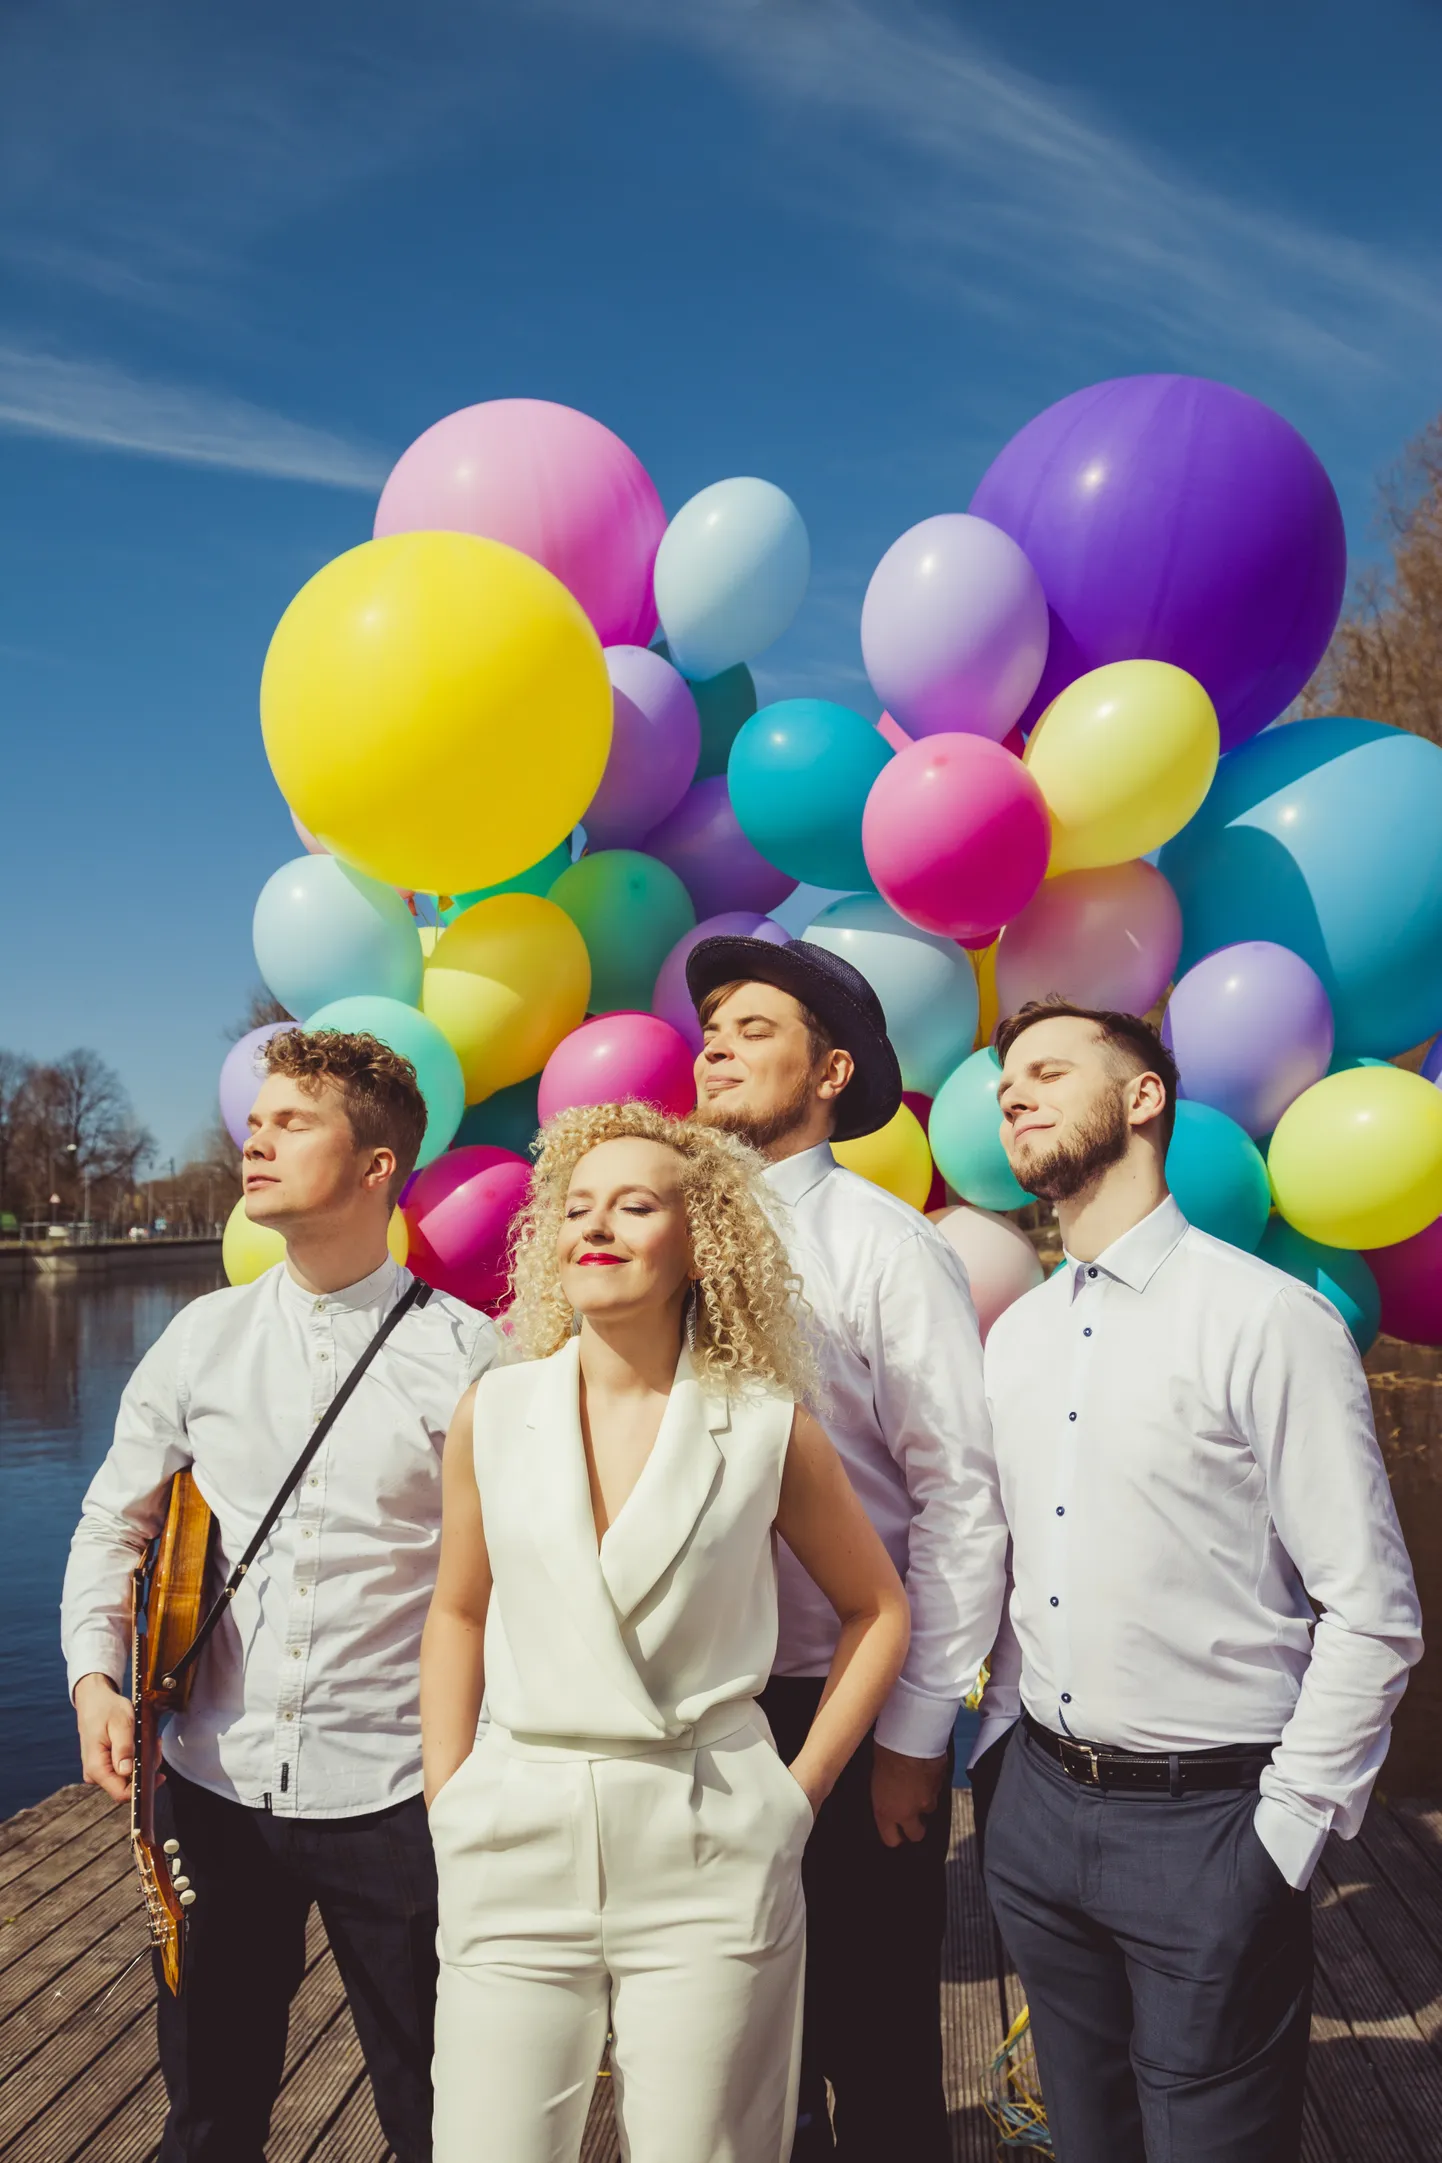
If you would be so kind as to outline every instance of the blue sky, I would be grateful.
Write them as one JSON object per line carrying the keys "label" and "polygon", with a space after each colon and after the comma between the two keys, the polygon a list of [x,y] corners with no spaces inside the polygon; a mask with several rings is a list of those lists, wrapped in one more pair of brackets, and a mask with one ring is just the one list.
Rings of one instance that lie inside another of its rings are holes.
{"label": "blue sky", "polygon": [[860,672],[857,615],[869,570],[895,535],[922,515],[963,506],[994,452],[1034,411],[1084,381],[1170,367],[1227,378],[1277,406],[1310,437],[1339,486],[1355,558],[1367,553],[1374,477],[1442,404],[1442,11],[1421,0],[1286,0],[914,5],[908,0],[407,0],[201,8],[169,0],[12,0],[0,25],[0,723],[5,733],[0,1043],[48,1056],[87,1042],[116,1063],[167,1157],[210,1118],[224,1030],[255,982],[248,930],[255,892],[295,847],[261,752],[255,697],[268,634],[293,591],[326,559],[368,535],[377,490],[398,451],[442,412],[490,395],[550,396],[595,412],[638,450],[671,509],[713,478],[754,471],[787,488],[809,522],[816,570],[803,617],[757,672],[765,695],[816,690],[876,711]]}

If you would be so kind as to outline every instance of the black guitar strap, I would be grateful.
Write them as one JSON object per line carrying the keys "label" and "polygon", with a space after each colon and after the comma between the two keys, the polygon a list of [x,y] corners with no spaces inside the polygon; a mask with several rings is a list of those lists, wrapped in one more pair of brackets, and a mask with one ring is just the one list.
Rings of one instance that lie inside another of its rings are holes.
{"label": "black guitar strap", "polygon": [[346,1378],[291,1469],[247,1547],[184,1653],[158,1682],[160,1692],[173,1692],[181,1676],[194,1664],[314,1458],[370,1365],[405,1313],[425,1306],[433,1288],[414,1280],[396,1305],[392,1308]]}

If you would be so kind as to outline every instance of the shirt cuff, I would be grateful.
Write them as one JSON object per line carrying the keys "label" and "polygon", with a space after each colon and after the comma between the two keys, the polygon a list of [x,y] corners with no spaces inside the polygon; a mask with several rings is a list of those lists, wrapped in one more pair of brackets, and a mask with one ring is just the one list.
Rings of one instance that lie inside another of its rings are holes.
{"label": "shirt cuff", "polygon": [[121,1651],[110,1633],[102,1629],[88,1631],[69,1648],[67,1656],[67,1687],[73,1704],[74,1691],[80,1679],[91,1673],[99,1673],[106,1676],[118,1690],[122,1690],[128,1658],[128,1646]]}
{"label": "shirt cuff", "polygon": [[1254,1828],[1265,1849],[1287,1882],[1298,1891],[1306,1889],[1329,1837],[1330,1824],[1302,1817],[1274,1797],[1264,1796],[1259,1800],[1253,1819]]}
{"label": "shirt cuff", "polygon": [[988,1750],[1016,1725],[1020,1712],[1004,1713],[987,1713],[983,1715],[967,1765],[968,1772],[975,1767]]}
{"label": "shirt cuff", "polygon": [[934,1759],[945,1756],[961,1704],[960,1697],[939,1699],[923,1693],[902,1679],[897,1682],[875,1725],[874,1738],[877,1744],[899,1755],[921,1759]]}

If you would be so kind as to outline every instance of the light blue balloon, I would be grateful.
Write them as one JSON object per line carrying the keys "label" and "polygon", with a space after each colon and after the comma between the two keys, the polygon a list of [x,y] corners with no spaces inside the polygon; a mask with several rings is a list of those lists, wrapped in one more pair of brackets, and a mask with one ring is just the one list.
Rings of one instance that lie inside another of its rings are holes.
{"label": "light blue balloon", "polygon": [[489,1097],[467,1108],[455,1136],[453,1147],[483,1144],[505,1149],[524,1157],[529,1157],[531,1145],[539,1129],[538,1092],[540,1076],[536,1075],[497,1091]]}
{"label": "light blue balloon", "polygon": [[1334,1011],[1337,1053],[1396,1054],[1427,1038],[1442,1020],[1442,747],[1407,732],[1364,720],[1325,717],[1271,729],[1223,757],[1208,797],[1195,817],[1162,851],[1160,867],[1177,892],[1185,922],[1179,976],[1207,953],[1244,940],[1268,940],[1292,949],[1317,971]]}
{"label": "light blue balloon", "polygon": [[397,891],[329,855],[304,855],[275,872],[261,891],[253,917],[253,942],[257,966],[268,989],[289,1012],[300,1017],[335,999],[369,994],[414,1005],[421,993],[423,957],[415,921]]}
{"label": "light blue balloon", "polygon": [[1254,1252],[1266,1230],[1271,1204],[1270,1186],[1264,1158],[1244,1129],[1220,1110],[1184,1099],[1176,1104],[1176,1123],[1166,1158],[1166,1179],[1177,1202],[1189,1222],[1214,1237]]}
{"label": "light blue balloon", "polygon": [[684,504],[661,538],[654,569],[655,601],[672,660],[688,678],[711,679],[766,650],[791,626],[805,596],[810,574],[810,546],[805,526],[791,498],[768,481],[746,477],[717,481]]}
{"label": "light blue balloon", "polygon": [[1309,1239],[1277,1215],[1271,1217],[1257,1250],[1258,1257],[1316,1290],[1336,1307],[1354,1340],[1360,1355],[1365,1355],[1380,1330],[1381,1299],[1376,1280],[1360,1253],[1322,1245]]}
{"label": "light blue balloon", "polygon": [[464,1080],[458,1056],[437,1026],[415,1008],[385,997],[361,996],[334,1000],[308,1016],[303,1025],[307,1032],[327,1030],[343,1033],[368,1033],[411,1062],[427,1109],[427,1122],[417,1165],[423,1166],[442,1153],[455,1135],[465,1108]]}
{"label": "light blue balloon", "polygon": [[967,1202],[996,1212],[1019,1209],[1032,1199],[1017,1181],[1006,1158],[1000,1136],[1001,1117],[996,1103],[1002,1066],[990,1046],[972,1053],[947,1079],[934,1099],[927,1130],[934,1159],[948,1185]]}
{"label": "light blue balloon", "polygon": [[969,1052],[976,1036],[980,998],[973,969],[965,953],[954,941],[925,932],[899,916],[879,895],[858,893],[832,903],[814,918],[803,937],[851,963],[866,978],[881,1001],[888,1033],[900,1063],[904,1088],[934,1097]]}
{"label": "light blue balloon", "polygon": [[893,754],[874,726],[853,710],[824,699],[797,698],[775,702],[759,710],[741,728],[731,748],[726,775],[732,807],[747,839],[767,861],[799,881],[833,889],[866,888],[872,884],[862,847],[862,817],[872,785]]}

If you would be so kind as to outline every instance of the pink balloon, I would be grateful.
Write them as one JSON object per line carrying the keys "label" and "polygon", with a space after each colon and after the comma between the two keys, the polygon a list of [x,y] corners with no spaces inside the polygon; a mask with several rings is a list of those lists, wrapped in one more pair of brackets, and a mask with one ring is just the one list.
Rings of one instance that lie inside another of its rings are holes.
{"label": "pink balloon", "polygon": [[603,424],[567,406],[531,399],[499,399],[462,409],[435,423],[404,452],[385,484],[375,517],[375,536],[425,529],[459,530],[498,540],[542,563],[573,593],[591,620],[603,645],[647,645],[658,626],[651,582],[655,557],[667,520],[655,486],[634,453]]}
{"label": "pink balloon", "polygon": [[292,810],[290,814],[295,832],[309,854],[326,854],[331,853],[310,831],[299,819]]}
{"label": "pink balloon", "polygon": [[750,911],[724,911],[703,920],[681,936],[665,959],[658,974],[653,995],[653,1011],[673,1027],[686,1041],[694,1059],[702,1049],[701,1027],[686,984],[685,967],[690,954],[701,941],[714,936],[744,936],[780,945],[789,943],[789,934],[769,917]]}
{"label": "pink balloon", "polygon": [[538,1088],[538,1114],[542,1123],[575,1106],[637,1100],[650,1103],[675,1118],[687,1117],[695,1108],[694,1056],[687,1040],[669,1023],[655,1014],[618,1010],[588,1020],[562,1040],[545,1064]]}
{"label": "pink balloon", "polygon": [[968,1204],[927,1213],[959,1256],[966,1267],[983,1343],[996,1319],[1019,1298],[1042,1283],[1046,1274],[1028,1236],[1006,1217]]}
{"label": "pink balloon", "polygon": [[1442,1345],[1442,1217],[1410,1238],[1385,1248],[1364,1251],[1363,1257],[1376,1280],[1381,1294],[1381,1330],[1405,1342],[1427,1346]]}
{"label": "pink balloon", "polygon": [[1177,967],[1183,932],[1180,906],[1168,879],[1149,863],[1139,860],[1108,867],[1071,872],[1044,883],[1029,904],[1002,931],[997,955],[996,982],[999,1011],[1005,1016],[1029,1001],[1054,993],[1081,1005],[1144,1015],[1164,993]]}
{"label": "pink balloon", "polygon": [[644,646],[609,647],[604,655],[613,691],[613,733],[605,773],[582,821],[589,849],[639,848],[646,834],[673,810],[693,780],[701,749],[701,723],[690,684],[663,656]]}
{"label": "pink balloon", "polygon": [[1018,723],[1002,740],[1003,746],[1019,759],[1023,757],[1026,745],[1026,737]]}
{"label": "pink balloon", "polygon": [[419,1171],[407,1185],[401,1204],[408,1235],[407,1267],[422,1281],[492,1315],[507,1303],[510,1246],[513,1226],[530,1190],[531,1167],[522,1157],[490,1145],[468,1145],[446,1152]]}
{"label": "pink balloon", "polygon": [[883,712],[875,724],[878,731],[890,747],[895,751],[899,751],[910,745],[915,739],[898,724],[889,713]]}
{"label": "pink balloon", "polygon": [[1050,849],[1050,822],[1041,790],[1028,769],[999,743],[977,734],[931,734],[895,755],[873,784],[863,817],[863,851],[879,892],[899,913],[922,928],[959,939],[973,939],[1012,919],[1031,899],[1044,877]]}

